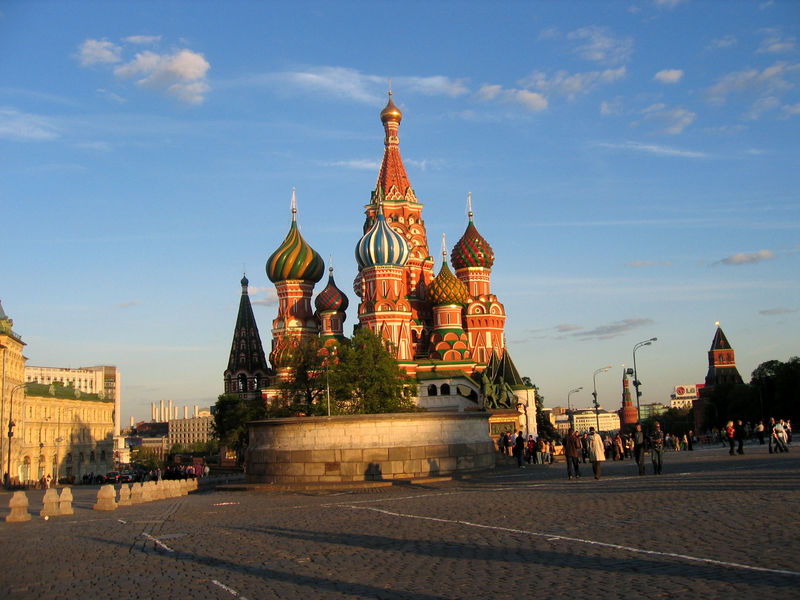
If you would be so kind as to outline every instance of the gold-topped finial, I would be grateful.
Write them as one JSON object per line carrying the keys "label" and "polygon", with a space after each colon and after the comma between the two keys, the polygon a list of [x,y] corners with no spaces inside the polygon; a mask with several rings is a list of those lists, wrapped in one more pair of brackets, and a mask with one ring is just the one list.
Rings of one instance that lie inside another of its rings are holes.
{"label": "gold-topped finial", "polygon": [[392,92],[390,88],[388,93],[389,99],[387,104],[380,114],[381,121],[384,123],[389,122],[393,122],[400,123],[402,119],[402,113],[392,101]]}
{"label": "gold-topped finial", "polygon": [[296,219],[297,208],[296,205],[296,194],[295,187],[293,187],[292,191],[291,204],[292,220],[295,221]]}

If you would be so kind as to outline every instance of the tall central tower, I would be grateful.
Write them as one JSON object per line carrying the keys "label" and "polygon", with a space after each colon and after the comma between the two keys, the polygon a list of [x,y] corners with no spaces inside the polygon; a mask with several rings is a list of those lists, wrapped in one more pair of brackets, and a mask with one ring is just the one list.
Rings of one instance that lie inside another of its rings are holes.
{"label": "tall central tower", "polygon": [[[403,115],[393,102],[390,91],[388,103],[380,114],[385,133],[384,144],[385,148],[376,186],[371,195],[371,202],[365,208],[366,219],[364,226],[364,234],[372,228],[378,218],[380,204],[387,224],[402,236],[408,245],[409,253],[403,273],[405,291],[411,310],[411,357],[426,356],[428,349],[428,340],[431,329],[432,315],[430,305],[426,300],[426,290],[433,278],[434,261],[430,254],[422,212],[423,206],[418,200],[408,178],[399,149],[398,129]],[[360,274],[356,286],[360,286],[363,279]]]}

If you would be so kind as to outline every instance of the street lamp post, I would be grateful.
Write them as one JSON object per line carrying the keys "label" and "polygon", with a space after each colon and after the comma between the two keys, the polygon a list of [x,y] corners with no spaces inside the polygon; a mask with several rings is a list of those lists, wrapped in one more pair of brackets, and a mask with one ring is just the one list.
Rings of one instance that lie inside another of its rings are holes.
{"label": "street lamp post", "polygon": [[633,383],[636,391],[637,409],[637,423],[641,422],[640,415],[640,395],[641,397],[640,387],[641,383],[638,378],[638,374],[636,364],[636,351],[641,347],[650,345],[658,339],[654,337],[638,343],[633,347],[634,379]]}
{"label": "street lamp post", "polygon": [[593,402],[595,410],[596,418],[596,424],[598,435],[600,431],[599,422],[599,406],[596,385],[596,378],[597,374],[606,372],[612,368],[611,365],[595,370],[593,374]]}
{"label": "street lamp post", "polygon": [[10,405],[8,425],[8,441],[6,485],[9,489],[11,486],[11,458],[13,430],[15,423],[12,418],[13,416],[13,400],[15,391],[25,387],[24,383],[13,387],[10,393]]}
{"label": "street lamp post", "polygon": [[584,388],[582,386],[573,389],[568,392],[568,406],[567,411],[569,416],[570,424],[574,428],[574,421],[570,399],[571,395],[580,391]]}

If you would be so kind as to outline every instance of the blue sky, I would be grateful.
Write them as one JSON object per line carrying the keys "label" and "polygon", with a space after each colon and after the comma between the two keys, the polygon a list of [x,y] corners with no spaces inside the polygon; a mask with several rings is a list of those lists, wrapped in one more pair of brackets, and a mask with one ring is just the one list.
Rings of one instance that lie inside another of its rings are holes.
{"label": "blue sky", "polygon": [[276,295],[264,272],[265,261],[289,231],[291,189],[297,188],[298,218],[304,237],[335,269],[336,282],[351,298],[346,330],[356,321],[354,249],[383,152],[383,132],[379,117],[390,82],[401,111],[400,149],[424,214],[432,253],[438,256],[442,232],[451,246],[465,230],[467,193],[472,192],[476,226],[496,251],[491,287],[507,309],[507,342],[519,371],[535,380],[549,405],[565,404],[568,390],[583,385],[573,404],[589,406],[593,370],[612,364],[613,370],[596,378],[601,405],[619,407],[622,363],[631,364],[633,344],[657,335],[659,342],[636,353],[645,402],[667,401],[674,385],[703,382],[716,320],[723,324],[745,381],[760,362],[797,355],[800,335],[800,220],[798,147],[800,116],[800,4],[793,2],[708,2],[652,1],[492,3],[7,2],[0,5],[0,204],[3,214],[1,300],[27,345],[28,364],[58,366],[117,364],[123,376],[123,420],[149,418],[150,401],[209,406],[220,392],[245,268],[263,341],[268,349]]}

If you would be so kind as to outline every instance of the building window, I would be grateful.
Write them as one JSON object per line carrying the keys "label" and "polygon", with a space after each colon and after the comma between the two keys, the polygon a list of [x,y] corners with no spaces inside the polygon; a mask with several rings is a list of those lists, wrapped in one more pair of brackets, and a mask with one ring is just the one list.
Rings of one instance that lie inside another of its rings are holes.
{"label": "building window", "polygon": [[428,386],[428,396],[437,396],[438,392],[436,386],[432,384]]}
{"label": "building window", "polygon": [[450,395],[450,388],[449,384],[442,384],[441,389],[441,395]]}

